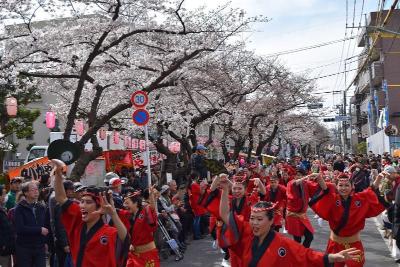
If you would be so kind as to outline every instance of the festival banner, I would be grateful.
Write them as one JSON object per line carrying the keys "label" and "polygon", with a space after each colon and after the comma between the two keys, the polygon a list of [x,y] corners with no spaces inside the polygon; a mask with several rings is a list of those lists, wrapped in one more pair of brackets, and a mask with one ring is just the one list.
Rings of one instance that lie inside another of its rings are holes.
{"label": "festival banner", "polygon": [[24,165],[14,169],[10,170],[9,170],[8,174],[11,180],[16,177],[23,177],[26,179],[30,179],[37,180],[41,177],[39,176],[46,174],[50,174],[52,167],[50,164],[51,161],[46,157],[43,157],[36,159]]}

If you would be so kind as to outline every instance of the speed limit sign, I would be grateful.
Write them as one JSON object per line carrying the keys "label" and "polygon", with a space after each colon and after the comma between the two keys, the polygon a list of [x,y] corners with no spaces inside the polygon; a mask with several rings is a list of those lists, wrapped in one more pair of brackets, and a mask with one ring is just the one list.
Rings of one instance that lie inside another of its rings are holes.
{"label": "speed limit sign", "polygon": [[148,103],[148,96],[146,92],[141,90],[134,92],[131,97],[131,101],[132,105],[136,108],[144,108]]}

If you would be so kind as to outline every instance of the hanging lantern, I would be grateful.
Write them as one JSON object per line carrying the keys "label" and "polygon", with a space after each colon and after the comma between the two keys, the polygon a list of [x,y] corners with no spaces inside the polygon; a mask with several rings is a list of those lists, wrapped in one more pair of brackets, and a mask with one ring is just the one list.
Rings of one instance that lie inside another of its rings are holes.
{"label": "hanging lantern", "polygon": [[132,149],[132,139],[129,135],[128,138],[128,147],[127,145],[128,149]]}
{"label": "hanging lantern", "polygon": [[114,130],[113,133],[113,143],[115,144],[119,144],[119,133],[118,132]]}
{"label": "hanging lantern", "polygon": [[169,150],[174,153],[179,153],[180,149],[180,143],[178,142],[171,142],[169,146]]}
{"label": "hanging lantern", "polygon": [[125,136],[124,139],[124,143],[125,147],[129,149],[130,147],[131,149],[131,140],[130,136]]}
{"label": "hanging lantern", "polygon": [[11,117],[15,117],[17,114],[17,99],[13,97],[7,97],[5,101],[6,108],[7,112],[7,115]]}
{"label": "hanging lantern", "polygon": [[131,144],[132,142],[132,148],[133,150],[137,150],[139,147],[139,139],[132,139],[131,142],[132,140]]}
{"label": "hanging lantern", "polygon": [[50,111],[46,112],[46,127],[49,129],[53,129],[55,127],[55,123],[56,119],[55,114],[53,111]]}
{"label": "hanging lantern", "polygon": [[84,134],[85,128],[84,121],[79,119],[80,120],[75,120],[75,130],[79,136],[82,136]]}
{"label": "hanging lantern", "polygon": [[139,147],[140,151],[145,151],[146,149],[146,144],[145,140],[140,140],[139,143]]}
{"label": "hanging lantern", "polygon": [[101,127],[98,132],[99,136],[100,139],[103,140],[105,139],[107,135],[107,131],[105,127]]}

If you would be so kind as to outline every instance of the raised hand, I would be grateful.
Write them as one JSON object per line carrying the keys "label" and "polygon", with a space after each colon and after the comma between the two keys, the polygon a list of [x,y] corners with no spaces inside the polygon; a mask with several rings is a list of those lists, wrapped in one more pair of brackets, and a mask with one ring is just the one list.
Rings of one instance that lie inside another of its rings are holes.
{"label": "raised hand", "polygon": [[56,159],[52,159],[51,162],[54,166],[54,173],[58,175],[62,175],[62,172],[66,165],[65,164],[65,163],[60,160]]}
{"label": "raised hand", "polygon": [[361,251],[355,248],[348,248],[350,249],[343,250],[338,253],[334,254],[331,255],[335,256],[333,258],[334,261],[332,262],[343,262],[349,260],[357,260],[359,259],[361,255]]}
{"label": "raised hand", "polygon": [[[116,213],[116,209],[115,209],[111,191],[107,192],[104,192],[100,198],[100,209],[99,209],[94,212],[93,213],[102,215],[107,214],[111,216]],[[107,197],[107,193],[109,195],[110,201],[108,201]]]}

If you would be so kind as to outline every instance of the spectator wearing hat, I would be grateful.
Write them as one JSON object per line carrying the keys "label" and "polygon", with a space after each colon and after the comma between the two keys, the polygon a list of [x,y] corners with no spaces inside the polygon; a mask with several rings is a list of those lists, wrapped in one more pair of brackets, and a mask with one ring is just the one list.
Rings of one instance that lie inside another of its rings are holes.
{"label": "spectator wearing hat", "polygon": [[23,181],[23,178],[21,177],[14,177],[10,182],[10,191],[7,193],[5,206],[7,210],[9,210],[14,207],[15,207],[16,203],[16,195],[20,190],[21,185]]}
{"label": "spectator wearing hat", "polygon": [[191,167],[192,171],[197,173],[201,179],[203,179],[207,178],[207,169],[204,162],[207,150],[207,148],[203,145],[197,145],[195,153],[192,155],[191,160]]}
{"label": "spectator wearing hat", "polygon": [[122,189],[122,181],[119,177],[115,177],[109,180],[109,186],[112,191],[112,195],[114,202],[115,208],[119,209],[123,209],[123,199],[121,195]]}
{"label": "spectator wearing hat", "polygon": [[0,184],[0,266],[7,267],[11,267],[11,256],[14,252],[15,249],[14,244],[13,230],[10,222],[8,219],[6,211],[3,208],[3,204],[5,200],[6,192],[5,188]]}

